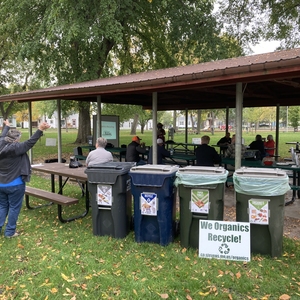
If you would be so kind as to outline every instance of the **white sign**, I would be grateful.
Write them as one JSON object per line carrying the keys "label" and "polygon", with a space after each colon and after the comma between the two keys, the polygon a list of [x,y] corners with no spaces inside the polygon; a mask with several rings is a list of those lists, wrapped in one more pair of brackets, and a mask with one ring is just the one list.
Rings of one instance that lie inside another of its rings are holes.
{"label": "white sign", "polygon": [[201,189],[191,189],[191,204],[190,208],[191,212],[208,214],[209,212],[209,208],[210,204],[209,199],[209,190]]}
{"label": "white sign", "polygon": [[46,138],[46,146],[56,146],[56,138]]}
{"label": "white sign", "polygon": [[116,134],[117,126],[116,122],[104,121],[101,122],[102,137],[106,138],[107,139],[116,139]]}
{"label": "white sign", "polygon": [[102,185],[98,184],[97,187],[97,201],[98,205],[108,206],[112,206],[112,186],[110,185]]}
{"label": "white sign", "polygon": [[200,220],[199,225],[199,257],[204,258],[212,258],[228,260],[243,261],[250,261],[251,257],[250,244],[250,223],[246,222],[232,222],[216,221]]}
{"label": "white sign", "polygon": [[142,192],[140,196],[140,204],[141,214],[144,215],[153,216],[157,216],[157,209],[158,211],[157,203],[158,201],[157,194],[153,193]]}
{"label": "white sign", "polygon": [[199,144],[200,146],[201,142],[201,138],[192,138],[192,144]]}
{"label": "white sign", "polygon": [[249,221],[250,223],[255,224],[264,225],[268,225],[269,223],[269,210],[268,205],[270,200],[260,199],[249,199],[248,203]]}

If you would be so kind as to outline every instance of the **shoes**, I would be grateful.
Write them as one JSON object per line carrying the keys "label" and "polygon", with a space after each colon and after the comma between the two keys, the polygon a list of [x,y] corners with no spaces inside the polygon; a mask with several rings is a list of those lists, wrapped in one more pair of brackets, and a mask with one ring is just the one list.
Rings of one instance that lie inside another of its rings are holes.
{"label": "shoes", "polygon": [[17,232],[14,233],[14,234],[10,236],[6,236],[6,238],[11,238],[18,237],[20,234]]}

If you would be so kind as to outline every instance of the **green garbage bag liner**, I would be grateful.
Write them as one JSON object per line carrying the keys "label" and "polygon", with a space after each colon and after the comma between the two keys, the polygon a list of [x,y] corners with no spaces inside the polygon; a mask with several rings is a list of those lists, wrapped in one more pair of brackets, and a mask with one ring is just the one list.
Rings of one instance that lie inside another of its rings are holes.
{"label": "green garbage bag liner", "polygon": [[284,194],[291,189],[289,184],[289,180],[288,175],[278,178],[274,177],[274,178],[263,177],[263,173],[260,177],[240,176],[234,172],[233,176],[233,180],[235,191],[238,193],[249,195],[257,196],[279,196]]}
{"label": "green garbage bag liner", "polygon": [[174,183],[176,187],[180,184],[188,186],[199,186],[203,185],[204,186],[209,185],[213,185],[217,184],[224,183],[227,181],[228,171],[224,170],[225,171],[221,174],[208,174],[204,172],[202,173],[204,174],[198,173],[180,173],[179,170],[176,174],[176,178]]}

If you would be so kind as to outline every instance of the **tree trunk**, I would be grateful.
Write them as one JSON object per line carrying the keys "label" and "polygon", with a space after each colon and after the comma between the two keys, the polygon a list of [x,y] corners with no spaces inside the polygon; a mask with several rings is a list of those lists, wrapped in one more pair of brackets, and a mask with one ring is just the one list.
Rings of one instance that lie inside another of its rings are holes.
{"label": "tree trunk", "polygon": [[201,122],[202,124],[201,115],[201,110],[198,110],[197,113],[198,117],[197,118],[197,134],[200,134],[201,132]]}
{"label": "tree trunk", "polygon": [[179,129],[176,127],[177,116],[177,112],[175,109],[173,112],[173,126],[174,130],[175,130]]}
{"label": "tree trunk", "polygon": [[131,130],[130,134],[132,135],[136,135],[136,130],[138,123],[139,116],[140,115],[136,114],[134,116],[133,124],[132,122]]}
{"label": "tree trunk", "polygon": [[90,103],[88,102],[79,102],[79,121],[77,138],[75,142],[76,143],[87,143],[87,136],[91,135],[91,129],[90,110]]}
{"label": "tree trunk", "polygon": [[211,121],[211,134],[214,135],[214,112],[212,112],[211,115],[212,116]]}
{"label": "tree trunk", "polygon": [[191,127],[193,133],[194,130],[194,120],[192,112],[190,115],[191,121]]}

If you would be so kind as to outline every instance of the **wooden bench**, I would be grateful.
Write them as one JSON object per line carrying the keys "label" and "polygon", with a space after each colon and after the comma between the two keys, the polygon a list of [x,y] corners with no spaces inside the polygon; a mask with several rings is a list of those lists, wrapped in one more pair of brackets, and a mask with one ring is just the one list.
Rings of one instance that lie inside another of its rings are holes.
{"label": "wooden bench", "polygon": [[[62,206],[66,206],[76,204],[80,201],[78,199],[47,191],[32,187],[26,186],[25,193],[25,197],[26,207],[29,209],[33,209],[40,208],[46,206],[52,205],[54,203],[58,205],[58,216],[59,220],[63,223],[72,221],[81,217],[83,216],[78,216],[67,219],[62,218]],[[30,206],[29,200],[29,196],[30,196],[44,200],[49,201],[50,203],[42,205],[42,204],[34,207]]]}

